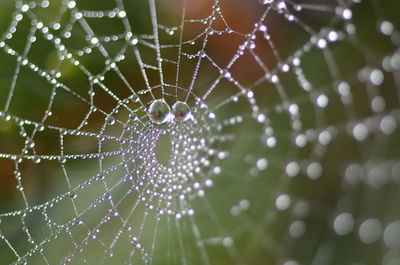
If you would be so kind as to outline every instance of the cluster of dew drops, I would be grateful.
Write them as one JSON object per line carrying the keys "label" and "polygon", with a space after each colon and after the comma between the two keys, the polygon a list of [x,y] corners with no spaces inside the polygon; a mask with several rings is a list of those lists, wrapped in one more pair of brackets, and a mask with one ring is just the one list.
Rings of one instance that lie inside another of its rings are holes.
{"label": "cluster of dew drops", "polygon": [[167,102],[163,99],[155,99],[150,105],[148,109],[148,113],[151,121],[157,124],[163,124],[167,122],[175,120],[179,122],[186,121],[193,118],[189,105],[185,102],[181,101],[176,101],[171,109]]}

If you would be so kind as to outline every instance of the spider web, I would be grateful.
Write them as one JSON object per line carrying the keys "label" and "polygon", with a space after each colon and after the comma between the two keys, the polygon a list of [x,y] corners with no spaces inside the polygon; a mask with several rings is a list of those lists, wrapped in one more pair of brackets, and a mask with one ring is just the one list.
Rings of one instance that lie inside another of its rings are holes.
{"label": "spider web", "polygon": [[[5,1],[1,20],[0,57],[2,69],[1,76],[0,161],[1,173],[0,250],[1,264],[275,264],[289,265],[310,264],[400,264],[400,224],[398,211],[400,174],[398,146],[400,43],[395,1],[360,0],[346,1],[274,0],[252,1],[227,0],[181,1],[45,1]],[[170,106],[179,101],[188,103],[191,112],[189,120],[182,121],[170,119],[162,125],[150,120],[149,105],[160,98]]]}

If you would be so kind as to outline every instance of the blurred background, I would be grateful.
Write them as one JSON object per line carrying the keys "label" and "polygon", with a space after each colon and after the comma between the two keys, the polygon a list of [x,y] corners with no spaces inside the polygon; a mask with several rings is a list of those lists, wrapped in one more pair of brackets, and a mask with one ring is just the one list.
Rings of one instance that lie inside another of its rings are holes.
{"label": "blurred background", "polygon": [[[164,264],[335,265],[400,265],[400,215],[398,210],[400,177],[399,146],[400,61],[399,2],[388,0],[270,0],[219,0],[173,0],[21,1],[1,0],[0,8],[0,264]],[[183,123],[153,124],[147,114],[149,104],[162,97],[171,106],[177,101],[188,101],[194,118]]]}

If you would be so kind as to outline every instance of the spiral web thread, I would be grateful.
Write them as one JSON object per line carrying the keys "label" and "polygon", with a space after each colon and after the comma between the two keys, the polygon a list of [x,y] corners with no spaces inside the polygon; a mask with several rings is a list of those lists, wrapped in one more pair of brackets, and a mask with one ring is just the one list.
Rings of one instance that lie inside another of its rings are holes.
{"label": "spiral web thread", "polygon": [[[11,23],[1,36],[0,45],[2,56],[15,63],[6,87],[2,89],[2,127],[1,138],[13,142],[13,151],[0,151],[0,159],[12,165],[18,198],[13,208],[1,213],[0,233],[1,253],[5,263],[26,264],[218,264],[219,259],[226,259],[227,264],[339,264],[370,264],[366,254],[339,257],[340,238],[350,234],[356,249],[371,244],[381,244],[375,259],[384,264],[399,264],[395,250],[400,247],[400,227],[395,208],[379,211],[381,205],[398,200],[399,170],[398,152],[393,152],[398,123],[400,55],[398,49],[400,39],[395,23],[384,16],[385,1],[366,0],[309,2],[284,0],[231,2],[235,5],[254,7],[254,17],[243,18],[252,25],[245,33],[235,29],[225,12],[230,1],[201,1],[209,15],[198,18],[187,13],[192,1],[179,2],[180,13],[174,25],[165,24],[159,14],[165,7],[160,1],[148,0],[141,11],[125,8],[122,0],[115,0],[110,8],[99,11],[80,9],[80,1],[16,1]],[[188,102],[193,118],[184,122],[171,121],[163,125],[152,124],[147,113],[149,103],[162,97],[171,105],[178,100]],[[17,97],[25,87],[47,91],[39,106],[32,106],[31,112],[18,112]],[[306,185],[310,194],[319,189],[318,182],[337,187],[339,191],[334,203],[293,191],[292,185]],[[49,197],[35,195],[24,179],[42,183],[48,167],[53,168]],[[156,148],[161,135],[169,136],[173,145],[167,164],[159,163]],[[31,54],[43,42],[55,53],[55,63],[50,67]],[[273,34],[293,30],[295,48],[289,52],[282,48]],[[137,32],[130,18],[144,12],[151,23],[148,32]],[[304,255],[289,249],[301,247],[301,242],[310,242],[313,232],[321,237],[312,252]],[[385,48],[376,48],[364,42],[359,30],[364,28],[374,34]],[[96,21],[118,21],[111,35],[99,35]],[[372,10],[371,25],[353,19],[362,5]],[[81,116],[73,117],[57,112],[57,104],[66,104],[74,116],[76,107]],[[314,222],[327,229],[314,228],[309,219],[314,213],[325,216]],[[66,68],[79,72],[79,81],[70,82]],[[213,39],[232,49],[231,54],[211,43]],[[138,75],[132,78],[125,65],[134,65]],[[24,75],[37,78],[42,83],[26,82]],[[234,146],[241,141],[252,147],[248,150]],[[334,149],[341,144],[357,150]],[[354,67],[345,71],[345,65],[352,63]],[[110,84],[107,80],[118,80],[118,85]],[[235,162],[245,169],[235,170]],[[248,76],[245,67],[255,72]]]}

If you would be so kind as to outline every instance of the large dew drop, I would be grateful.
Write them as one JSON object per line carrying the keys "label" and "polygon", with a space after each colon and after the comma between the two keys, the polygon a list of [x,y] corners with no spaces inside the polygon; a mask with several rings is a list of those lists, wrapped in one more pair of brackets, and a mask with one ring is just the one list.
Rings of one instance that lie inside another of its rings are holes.
{"label": "large dew drop", "polygon": [[172,109],[172,113],[174,116],[175,120],[180,121],[185,121],[190,118],[191,113],[190,108],[186,102],[178,101],[173,105]]}
{"label": "large dew drop", "polygon": [[151,104],[148,111],[149,113],[150,118],[154,123],[161,124],[165,123],[168,119],[170,114],[170,108],[168,104],[162,99],[157,99],[159,100],[154,100]]}

